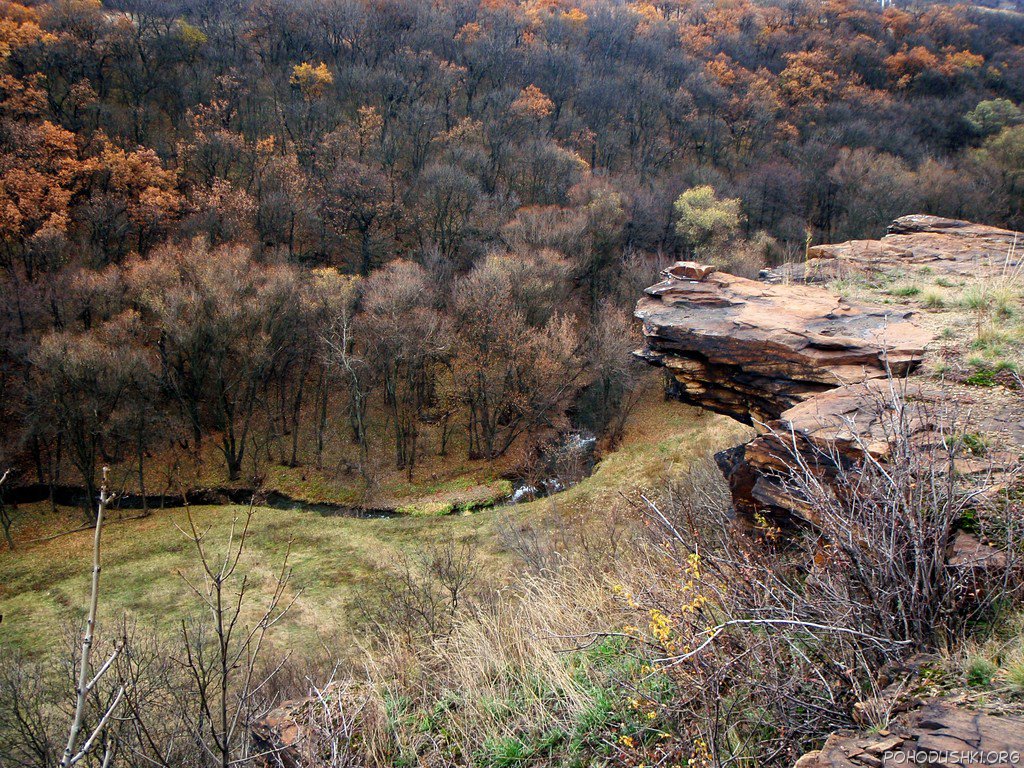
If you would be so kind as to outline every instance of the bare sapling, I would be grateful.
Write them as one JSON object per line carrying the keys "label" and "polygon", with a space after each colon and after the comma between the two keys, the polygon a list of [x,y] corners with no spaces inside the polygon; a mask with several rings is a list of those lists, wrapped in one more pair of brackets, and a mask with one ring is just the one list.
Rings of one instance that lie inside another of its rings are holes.
{"label": "bare sapling", "polygon": [[251,503],[238,531],[238,520],[233,521],[222,555],[211,552],[205,540],[207,532],[199,530],[192,512],[188,509],[188,528],[184,533],[195,548],[201,573],[201,582],[181,575],[202,606],[202,615],[192,622],[182,621],[181,632],[184,654],[183,667],[194,686],[196,699],[191,726],[199,747],[215,764],[225,768],[250,758],[249,726],[267,710],[267,691],[280,666],[264,669],[261,664],[268,631],[282,619],[299,595],[287,596],[291,573],[288,563],[290,548],[273,579],[273,589],[262,610],[250,626],[246,621],[253,585],[249,574],[240,569],[250,534],[255,507]]}
{"label": "bare sapling", "polygon": [[11,528],[13,524],[13,516],[9,508],[3,499],[3,488],[10,474],[10,469],[6,469],[0,477],[0,526],[3,530],[3,534],[10,551],[13,551],[15,547],[11,532]]}
{"label": "bare sapling", "polygon": [[[104,466],[94,534],[93,562],[90,603],[82,643],[78,679],[76,687],[76,703],[67,743],[60,762],[61,768],[68,768],[81,762],[93,749],[123,699],[124,693],[123,686],[118,689],[112,701],[103,713],[95,726],[79,746],[79,740],[85,733],[83,726],[85,718],[87,698],[120,654],[122,646],[118,644],[111,654],[90,678],[93,669],[90,662],[97,625],[99,597],[99,582],[101,570],[101,537],[104,514],[108,505],[114,497],[109,493],[107,484],[108,468]],[[109,765],[114,753],[115,741],[108,739],[101,764],[104,768]]]}

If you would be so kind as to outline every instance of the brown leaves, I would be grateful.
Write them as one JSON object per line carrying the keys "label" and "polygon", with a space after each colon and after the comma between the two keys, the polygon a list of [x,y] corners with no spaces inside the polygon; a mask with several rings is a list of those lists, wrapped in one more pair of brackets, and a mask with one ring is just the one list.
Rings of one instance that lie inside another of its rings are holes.
{"label": "brown leaves", "polygon": [[780,75],[782,94],[791,105],[821,105],[838,85],[841,79],[830,67],[831,61],[824,51],[805,51],[785,55],[787,65]]}
{"label": "brown leaves", "polygon": [[549,116],[555,107],[551,99],[547,96],[536,86],[532,84],[522,89],[510,108],[513,114],[523,118],[540,120]]}

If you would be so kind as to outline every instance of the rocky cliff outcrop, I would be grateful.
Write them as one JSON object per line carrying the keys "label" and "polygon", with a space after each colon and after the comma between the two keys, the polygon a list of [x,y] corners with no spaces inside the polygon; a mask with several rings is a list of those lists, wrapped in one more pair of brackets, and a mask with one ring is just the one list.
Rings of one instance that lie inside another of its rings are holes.
{"label": "rocky cliff outcrop", "polygon": [[916,268],[932,269],[945,275],[973,278],[1001,273],[1017,265],[1020,233],[964,221],[924,215],[909,215],[895,220],[889,227],[886,236],[878,240],[856,240],[810,247],[806,261],[763,272],[762,277],[766,282],[777,283],[791,281],[822,282],[854,275],[889,273]]}
{"label": "rocky cliff outcrop", "polygon": [[[730,482],[735,507],[740,514],[767,511],[795,514],[813,522],[813,512],[784,489],[779,479],[798,454],[827,475],[830,466],[858,461],[866,452],[883,459],[888,443],[886,409],[905,401],[949,403],[950,393],[931,378],[916,375],[937,335],[936,324],[923,322],[916,308],[905,304],[848,300],[821,283],[854,275],[868,281],[882,272],[890,278],[913,269],[933,275],[979,278],[1018,269],[1015,232],[930,216],[907,216],[895,221],[883,239],[813,247],[808,261],[764,273],[761,281],[721,273],[705,265],[681,261],[663,273],[664,280],[649,288],[636,307],[646,344],[638,356],[670,373],[670,392],[683,401],[722,413],[755,427],[759,435],[749,443],[719,455],[719,463]],[[922,409],[916,409],[907,428],[913,433],[925,433],[932,427]]]}
{"label": "rocky cliff outcrop", "polygon": [[783,412],[808,399],[842,385],[885,376],[888,369],[900,376],[919,364],[932,335],[911,320],[913,312],[898,308],[865,306],[850,302],[823,288],[801,284],[775,285],[713,271],[698,278],[688,277],[703,271],[699,265],[682,261],[665,271],[665,280],[649,288],[635,310],[642,322],[647,348],[638,354],[649,362],[665,367],[676,381],[679,398],[753,424],[779,418]]}
{"label": "rocky cliff outcrop", "polygon": [[[913,448],[946,447],[948,435],[937,428],[951,415],[969,420],[972,443],[985,447],[984,461],[969,450],[954,459],[956,473],[989,472],[1015,463],[1024,450],[1024,400],[1019,375],[1003,390],[992,375],[980,379],[992,389],[970,385],[972,377],[942,377],[926,364],[939,346],[962,354],[981,339],[983,330],[996,339],[999,329],[981,327],[1000,291],[1008,288],[1019,304],[1021,263],[1015,232],[930,216],[907,216],[893,222],[885,238],[813,247],[804,262],[764,271],[759,281],[723,274],[706,265],[683,261],[664,271],[662,281],[647,289],[634,314],[642,321],[645,346],[635,354],[669,374],[669,392],[683,401],[730,416],[755,428],[755,438],[715,457],[729,482],[735,510],[748,520],[763,512],[815,524],[817,510],[788,481],[795,465],[827,483],[868,456],[889,464],[895,423]],[[878,703],[881,710],[857,722],[889,722],[885,730],[834,733],[820,750],[802,757],[797,768],[882,768],[915,762],[1007,765],[1017,760],[1024,745],[1024,719],[965,707],[964,703],[945,699],[905,701],[903,680],[891,696],[858,704],[862,715]],[[1005,568],[1003,555],[968,533],[958,532],[947,551],[947,565],[959,568]],[[943,311],[941,297],[928,303],[913,298],[922,290],[907,279],[973,291],[974,319],[960,306]],[[856,301],[826,286],[854,283]]]}

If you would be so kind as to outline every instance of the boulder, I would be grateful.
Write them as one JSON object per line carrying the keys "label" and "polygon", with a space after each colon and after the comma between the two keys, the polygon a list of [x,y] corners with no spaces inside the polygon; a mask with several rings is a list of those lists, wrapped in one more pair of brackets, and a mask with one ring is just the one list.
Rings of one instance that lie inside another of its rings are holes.
{"label": "boulder", "polygon": [[717,267],[710,265],[703,265],[696,262],[688,261],[681,261],[676,263],[666,271],[672,278],[684,280],[702,281],[710,274],[717,271]]}

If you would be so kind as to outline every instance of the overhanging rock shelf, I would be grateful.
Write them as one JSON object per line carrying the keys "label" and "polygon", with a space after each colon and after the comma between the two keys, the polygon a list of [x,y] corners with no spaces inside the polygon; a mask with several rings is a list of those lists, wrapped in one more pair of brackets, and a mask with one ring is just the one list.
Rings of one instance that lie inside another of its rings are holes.
{"label": "overhanging rock shelf", "polygon": [[642,321],[645,346],[635,354],[670,373],[671,393],[684,402],[720,412],[755,427],[759,436],[716,457],[730,484],[735,508],[741,514],[769,511],[789,513],[813,521],[813,512],[784,490],[778,479],[795,449],[813,461],[823,455],[854,460],[865,451],[884,453],[886,446],[880,404],[893,401],[889,390],[896,381],[906,397],[941,400],[943,395],[928,378],[915,375],[936,337],[910,307],[851,302],[824,287],[824,282],[841,277],[920,270],[960,278],[1002,274],[1016,266],[1016,233],[956,220],[917,215],[896,219],[883,239],[813,247],[806,262],[764,272],[758,281],[715,271],[713,267],[682,261],[664,271],[662,281],[647,289],[634,314]]}

